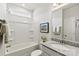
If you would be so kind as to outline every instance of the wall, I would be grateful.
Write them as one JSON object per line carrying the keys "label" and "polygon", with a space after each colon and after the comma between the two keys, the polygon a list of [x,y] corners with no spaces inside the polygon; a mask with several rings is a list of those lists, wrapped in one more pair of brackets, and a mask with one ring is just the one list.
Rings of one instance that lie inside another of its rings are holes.
{"label": "wall", "polygon": [[[9,44],[12,46],[10,47],[14,46],[26,43],[33,42],[34,42],[33,37],[34,39],[33,32],[34,34],[33,27],[33,18],[30,18],[16,15],[11,13],[9,9],[10,8],[18,10],[19,8],[24,9],[20,7],[12,4],[7,4],[7,10],[6,8],[7,12],[7,16],[6,14],[7,18],[6,18],[9,25],[10,30],[11,34],[10,40],[11,39],[10,41],[9,39]],[[32,10],[31,13],[32,15]],[[26,8],[26,10],[27,10],[27,9]],[[16,47],[15,46],[15,48],[16,48]]]}
{"label": "wall", "polygon": [[[34,14],[33,18],[34,16],[33,20],[34,18],[34,27],[36,30],[35,29],[35,34],[34,38],[35,36],[35,41],[37,41],[41,40],[41,36],[46,36],[49,41],[51,37],[51,6],[49,5],[50,6],[45,7],[47,6],[44,7],[44,6],[35,10],[33,16]],[[49,22],[49,33],[40,33],[40,23],[44,23],[45,22]]]}
{"label": "wall", "polygon": [[0,19],[5,19],[6,15],[6,4],[4,3],[0,3]]}

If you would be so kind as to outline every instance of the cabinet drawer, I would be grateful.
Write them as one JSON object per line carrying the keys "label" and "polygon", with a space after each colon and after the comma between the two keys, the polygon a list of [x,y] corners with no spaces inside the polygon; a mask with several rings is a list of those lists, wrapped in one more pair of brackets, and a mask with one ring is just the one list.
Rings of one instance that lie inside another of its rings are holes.
{"label": "cabinet drawer", "polygon": [[52,49],[52,50],[42,45],[41,48],[41,50],[45,52],[51,56],[62,56],[64,55],[57,52]]}

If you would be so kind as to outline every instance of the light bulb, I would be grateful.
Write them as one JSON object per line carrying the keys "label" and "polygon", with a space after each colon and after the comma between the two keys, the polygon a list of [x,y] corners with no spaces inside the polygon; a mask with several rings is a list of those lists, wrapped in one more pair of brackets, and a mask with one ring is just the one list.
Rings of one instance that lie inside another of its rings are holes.
{"label": "light bulb", "polygon": [[25,4],[22,4],[23,7],[25,7]]}
{"label": "light bulb", "polygon": [[53,3],[53,6],[57,6],[57,3]]}

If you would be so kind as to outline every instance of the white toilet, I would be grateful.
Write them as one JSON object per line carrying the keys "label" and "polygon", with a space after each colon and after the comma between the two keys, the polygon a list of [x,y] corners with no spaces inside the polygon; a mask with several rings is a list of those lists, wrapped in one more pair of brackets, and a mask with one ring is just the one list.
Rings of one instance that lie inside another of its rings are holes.
{"label": "white toilet", "polygon": [[43,52],[40,50],[34,50],[31,54],[31,56],[42,56]]}

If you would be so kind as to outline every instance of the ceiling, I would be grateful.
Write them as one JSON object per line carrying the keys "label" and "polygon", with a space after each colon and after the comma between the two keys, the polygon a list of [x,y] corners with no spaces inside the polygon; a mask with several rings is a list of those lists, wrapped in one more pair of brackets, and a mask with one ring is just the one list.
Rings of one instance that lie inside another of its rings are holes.
{"label": "ceiling", "polygon": [[49,8],[49,7],[53,8],[57,6],[60,6],[58,5],[62,3],[7,3],[10,5],[16,5],[30,10],[34,10],[40,8]]}
{"label": "ceiling", "polygon": [[43,8],[48,7],[52,5],[52,3],[9,3],[9,5],[15,5],[20,6],[26,8],[30,10],[34,10],[39,8]]}

